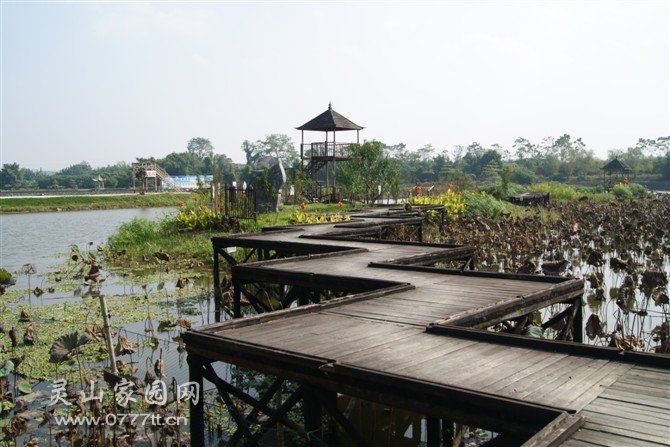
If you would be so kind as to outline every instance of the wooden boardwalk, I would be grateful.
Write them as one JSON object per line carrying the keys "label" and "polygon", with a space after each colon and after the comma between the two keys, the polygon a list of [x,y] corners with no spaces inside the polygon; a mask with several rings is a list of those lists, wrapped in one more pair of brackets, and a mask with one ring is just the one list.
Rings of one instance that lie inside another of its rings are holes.
{"label": "wooden boardwalk", "polygon": [[[556,302],[572,304],[564,314],[566,328],[570,324],[574,338],[581,341],[581,281],[550,277],[488,273],[432,267],[436,262],[460,260],[466,263],[473,250],[468,247],[402,243],[352,237],[352,226],[331,224],[296,228],[231,238],[213,238],[216,254],[231,246],[264,249],[261,261],[231,266],[236,299],[251,293],[248,284],[279,284],[288,305],[295,299],[306,305],[305,294],[313,298],[316,290],[339,290],[346,295],[328,301],[219,323],[188,331],[183,337],[189,353],[192,380],[201,381],[203,377],[216,383],[220,393],[245,398],[213,374],[208,363],[220,360],[300,383],[300,388],[281,407],[273,409],[261,401],[251,406],[278,422],[289,408],[302,399],[306,433],[320,428],[311,416],[324,410],[340,424],[358,446],[366,443],[332,402],[333,392],[346,394],[425,414],[428,421],[428,445],[439,445],[441,419],[483,427],[500,433],[495,445],[670,445],[670,360],[668,356],[624,352],[561,341],[551,341],[482,330],[496,323],[517,319]],[[354,224],[368,230],[401,223],[403,219],[371,215]],[[252,433],[244,416],[228,405],[242,431],[235,436],[252,443],[261,435]],[[192,407],[194,446],[199,442],[197,417],[203,409]],[[300,256],[268,260],[278,254]]]}

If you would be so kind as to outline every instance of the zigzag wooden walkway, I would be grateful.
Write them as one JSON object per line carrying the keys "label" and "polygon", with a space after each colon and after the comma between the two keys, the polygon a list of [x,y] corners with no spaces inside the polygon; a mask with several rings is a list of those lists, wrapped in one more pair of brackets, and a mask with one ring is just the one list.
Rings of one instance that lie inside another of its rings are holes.
{"label": "zigzag wooden walkway", "polygon": [[[384,217],[377,212],[352,223],[296,227],[258,234],[213,239],[214,251],[231,261],[236,307],[239,316],[242,294],[260,311],[274,310],[277,303],[291,308],[202,327],[184,334],[192,380],[202,381],[203,377],[216,384],[239,428],[232,440],[256,444],[265,429],[279,422],[303,431],[307,439],[321,438],[321,411],[327,412],[358,445],[368,445],[333,402],[337,392],[426,414],[428,446],[441,445],[441,421],[452,421],[484,427],[500,433],[489,445],[555,445],[578,446],[607,445],[670,445],[670,357],[589,346],[571,342],[543,340],[518,335],[488,332],[485,328],[500,322],[519,322],[534,311],[558,302],[570,305],[557,320],[564,318],[563,338],[581,340],[581,310],[582,281],[553,277],[489,273],[431,267],[437,262],[461,261],[468,268],[473,250],[469,247],[395,242],[367,239],[399,225],[420,225],[420,221],[399,212]],[[268,407],[277,389],[255,399],[218,377],[210,364],[216,361],[233,363],[300,384],[281,406]],[[261,261],[238,265],[226,252],[227,246],[254,248]],[[191,407],[193,446],[203,442],[202,407]],[[287,411],[300,401],[305,415],[305,427],[296,427],[284,418]],[[232,402],[233,395],[255,408],[251,415],[243,415]],[[270,418],[255,433],[251,427],[258,412]],[[266,284],[279,285],[274,289],[264,288]],[[323,301],[325,295],[338,297]]]}

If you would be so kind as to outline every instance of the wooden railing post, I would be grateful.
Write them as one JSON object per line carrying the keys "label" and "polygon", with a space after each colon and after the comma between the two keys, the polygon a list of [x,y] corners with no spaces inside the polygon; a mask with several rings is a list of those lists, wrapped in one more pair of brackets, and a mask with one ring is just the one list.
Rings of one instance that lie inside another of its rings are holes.
{"label": "wooden railing post", "polygon": [[190,425],[191,447],[200,447],[205,445],[204,403],[203,382],[203,362],[201,357],[192,353],[188,353],[187,361],[189,368],[189,380],[196,383],[199,388],[199,398],[194,403],[194,399],[190,399]]}

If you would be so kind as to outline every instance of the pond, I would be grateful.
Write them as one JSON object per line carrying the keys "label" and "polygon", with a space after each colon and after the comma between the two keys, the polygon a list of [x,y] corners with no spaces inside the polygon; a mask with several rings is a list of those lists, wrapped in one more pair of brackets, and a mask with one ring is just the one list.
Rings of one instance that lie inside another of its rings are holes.
{"label": "pond", "polygon": [[[0,266],[11,273],[19,271],[24,264],[33,263],[38,273],[45,273],[57,260],[58,256],[68,252],[72,244],[84,248],[91,242],[94,247],[104,244],[109,236],[118,229],[121,224],[134,218],[157,219],[176,212],[176,208],[134,208],[126,209],[14,214],[0,214]],[[17,283],[17,287],[27,287],[27,283]],[[16,277],[20,281],[25,281],[24,277]]]}

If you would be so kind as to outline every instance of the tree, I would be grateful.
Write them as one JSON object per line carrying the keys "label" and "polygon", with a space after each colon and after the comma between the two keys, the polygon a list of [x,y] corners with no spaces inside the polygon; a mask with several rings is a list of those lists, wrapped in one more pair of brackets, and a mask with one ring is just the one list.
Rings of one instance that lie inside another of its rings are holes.
{"label": "tree", "polygon": [[92,175],[93,170],[90,164],[86,161],[82,161],[82,162],[72,165],[63,169],[57,173],[61,175],[71,176],[75,176]]}
{"label": "tree", "polygon": [[157,160],[157,164],[163,168],[169,175],[200,175],[209,174],[209,172],[205,172],[205,164],[203,159],[198,156],[195,152],[188,151],[179,153],[175,152],[169,154],[161,159]]}
{"label": "tree", "polygon": [[254,144],[246,139],[242,144],[242,150],[245,152],[247,164],[252,165],[263,157],[269,156],[276,157],[281,160],[285,168],[291,168],[295,166],[299,163],[299,157],[294,144],[290,137],[284,134],[269,134],[262,140],[257,140]]}
{"label": "tree", "polygon": [[[645,152],[651,155],[659,155],[654,165],[654,170],[657,170],[661,172],[664,180],[670,180],[670,136],[663,136],[665,137],[660,137],[655,140],[649,139],[640,139],[635,147],[640,147]],[[663,153],[666,156],[663,158]]]}
{"label": "tree", "polygon": [[346,193],[353,199],[361,199],[367,203],[374,204],[383,194],[397,189],[398,175],[398,162],[385,155],[384,146],[381,142],[375,140],[352,146],[352,160],[338,164],[338,178]]}
{"label": "tree", "polygon": [[16,188],[20,187],[23,180],[23,175],[22,170],[18,164],[14,163],[9,164],[5,163],[0,171],[0,187],[5,188]]}
{"label": "tree", "polygon": [[212,157],[214,149],[212,144],[209,139],[201,137],[193,137],[187,144],[187,151],[197,156],[200,160],[204,160]]}

